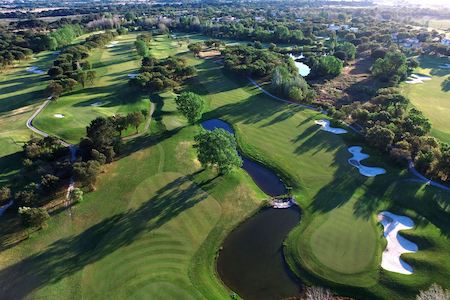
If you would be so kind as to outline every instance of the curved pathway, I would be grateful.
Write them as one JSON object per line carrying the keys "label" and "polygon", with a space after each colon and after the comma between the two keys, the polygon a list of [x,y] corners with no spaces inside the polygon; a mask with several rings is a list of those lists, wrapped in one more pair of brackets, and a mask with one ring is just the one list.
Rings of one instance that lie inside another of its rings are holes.
{"label": "curved pathway", "polygon": [[[285,102],[283,103],[293,104],[297,106],[316,111],[326,114],[326,111],[322,110],[319,108],[314,106],[301,104],[287,100],[281,98],[272,94],[259,85],[256,81],[249,77],[248,76],[249,81],[257,88],[263,93],[272,98],[278,101]],[[408,169],[410,173],[417,177],[420,181],[432,186],[448,191],[450,191],[450,187],[444,185],[427,178],[421,174],[416,170],[412,161],[408,161]],[[347,124],[347,126],[355,132],[361,134],[360,130],[357,129],[351,125]]]}
{"label": "curved pathway", "polygon": [[141,136],[145,134],[148,130],[151,123],[152,116],[154,112],[155,106],[153,102],[150,102],[150,112],[149,110],[148,118],[146,122],[143,130],[139,133],[137,133],[133,135],[127,136],[122,138],[123,141],[127,141]]}

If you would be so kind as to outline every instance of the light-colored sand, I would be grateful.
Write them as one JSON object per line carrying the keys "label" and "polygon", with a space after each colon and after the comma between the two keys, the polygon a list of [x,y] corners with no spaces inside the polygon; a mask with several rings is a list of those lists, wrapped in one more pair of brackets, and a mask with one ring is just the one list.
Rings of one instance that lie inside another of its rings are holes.
{"label": "light-colored sand", "polygon": [[45,71],[42,70],[35,66],[31,66],[26,68],[26,71],[30,73],[37,74],[42,75],[40,74],[45,74]]}
{"label": "light-colored sand", "polygon": [[362,147],[358,146],[352,146],[354,147],[349,147],[348,150],[353,155],[348,161],[351,165],[357,168],[362,175],[369,177],[371,177],[379,175],[386,173],[386,170],[382,168],[374,167],[368,167],[361,164],[360,162],[365,159],[369,157],[370,156],[366,154],[361,152],[362,151]]}
{"label": "light-colored sand", "polygon": [[64,115],[62,114],[54,114],[54,117],[57,118],[64,118]]}
{"label": "light-colored sand", "polygon": [[137,73],[131,73],[127,75],[128,77],[128,78],[132,79],[137,77],[139,74]]}
{"label": "light-colored sand", "polygon": [[328,120],[316,120],[315,122],[316,124],[321,126],[321,130],[322,130],[336,134],[344,134],[348,132],[347,130],[340,128],[336,128],[330,127],[330,121]]}
{"label": "light-colored sand", "polygon": [[100,106],[104,104],[104,102],[96,102],[89,105],[95,107],[96,107]]}
{"label": "light-colored sand", "polygon": [[423,81],[431,80],[431,77],[422,75],[414,74],[413,73],[410,77],[409,76],[405,82],[409,84],[417,84],[425,82]]}
{"label": "light-colored sand", "polygon": [[408,217],[397,215],[387,211],[384,211],[378,214],[378,219],[384,228],[384,235],[387,240],[387,245],[382,255],[381,267],[386,270],[408,275],[413,273],[412,267],[400,258],[401,254],[406,253],[412,253],[417,252],[418,248],[416,244],[406,239],[398,234],[399,230],[412,229],[414,226],[414,222]]}
{"label": "light-colored sand", "polygon": [[120,42],[116,41],[113,41],[111,42],[107,45],[105,46],[108,48],[110,48],[115,46]]}

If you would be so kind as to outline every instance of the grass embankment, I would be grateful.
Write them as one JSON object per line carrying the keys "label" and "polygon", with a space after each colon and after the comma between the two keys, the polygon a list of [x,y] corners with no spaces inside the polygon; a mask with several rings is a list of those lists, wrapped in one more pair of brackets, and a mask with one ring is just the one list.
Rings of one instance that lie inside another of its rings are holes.
{"label": "grass embankment", "polygon": [[[134,111],[149,110],[149,103],[148,96],[128,84],[128,74],[137,72],[140,67],[141,59],[134,50],[134,42],[138,33],[132,33],[120,36],[114,39],[119,42],[116,46],[109,48],[94,49],[88,59],[97,75],[94,85],[68,93],[49,105],[33,122],[36,127],[59,137],[66,141],[73,143],[79,142],[80,138],[85,135],[85,127],[95,118],[101,116],[110,116],[116,114],[126,114]],[[122,135],[133,134],[135,129],[130,129]],[[54,114],[62,114],[65,118],[56,118]],[[142,123],[140,130],[144,127]]]}
{"label": "grass embankment", "polygon": [[418,84],[403,84],[403,88],[406,96],[411,100],[412,104],[424,113],[426,117],[430,119],[432,126],[431,134],[445,142],[450,144],[450,83],[443,82],[450,77],[450,69],[439,68],[439,66],[450,62],[450,59],[443,59],[426,56],[419,56],[420,66],[414,71],[417,73],[427,75],[433,78]]}

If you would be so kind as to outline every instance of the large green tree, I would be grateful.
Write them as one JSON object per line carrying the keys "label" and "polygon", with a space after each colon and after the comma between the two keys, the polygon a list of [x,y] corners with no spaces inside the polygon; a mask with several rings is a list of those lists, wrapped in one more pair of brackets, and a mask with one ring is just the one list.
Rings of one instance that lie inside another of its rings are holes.
{"label": "large green tree", "polygon": [[392,84],[396,84],[402,80],[406,79],[408,69],[407,60],[405,55],[398,51],[393,51],[386,54],[385,58],[380,58],[376,60],[372,67],[372,74],[376,77],[382,81],[391,83]]}
{"label": "large green tree", "polygon": [[235,167],[240,167],[243,163],[238,153],[236,141],[233,135],[222,129],[215,129],[211,131],[202,130],[195,138],[196,144],[193,146],[197,149],[198,159],[204,167],[217,167],[220,173],[223,174],[230,172]]}
{"label": "large green tree", "polygon": [[203,113],[205,107],[204,100],[198,95],[194,93],[190,92],[182,92],[175,100],[178,111],[192,124],[199,120]]}

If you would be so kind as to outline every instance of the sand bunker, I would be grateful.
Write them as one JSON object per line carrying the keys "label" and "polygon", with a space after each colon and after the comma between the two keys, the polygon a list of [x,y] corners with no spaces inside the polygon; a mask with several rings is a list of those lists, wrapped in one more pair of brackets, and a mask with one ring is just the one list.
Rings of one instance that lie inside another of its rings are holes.
{"label": "sand bunker", "polygon": [[354,156],[347,160],[351,165],[359,169],[360,174],[365,175],[363,176],[371,177],[379,175],[386,173],[386,170],[382,168],[374,167],[368,167],[361,164],[360,162],[365,159],[369,157],[370,156],[366,154],[361,152],[362,148],[363,147],[357,146],[352,146],[354,147],[349,147],[348,150]]}
{"label": "sand bunker", "polygon": [[348,132],[347,130],[340,128],[336,128],[330,127],[330,121],[328,120],[318,120],[314,122],[316,123],[316,124],[321,126],[321,130],[322,130],[336,134],[343,134]]}
{"label": "sand bunker", "polygon": [[413,73],[410,77],[409,76],[405,82],[409,84],[417,84],[422,83],[427,80],[431,80],[431,77],[422,75],[414,74]]}
{"label": "sand bunker", "polygon": [[27,67],[26,70],[27,72],[35,74],[45,74],[45,71],[42,70],[35,66],[29,66],[31,67]]}
{"label": "sand bunker", "polygon": [[136,73],[131,73],[127,75],[129,77],[127,78],[134,79],[135,78],[140,74]]}
{"label": "sand bunker", "polygon": [[387,245],[382,255],[381,267],[386,270],[408,275],[413,273],[412,267],[400,258],[401,254],[406,253],[412,253],[417,252],[418,248],[416,244],[404,238],[398,234],[398,231],[408,229],[412,229],[414,226],[414,222],[408,217],[396,215],[387,211],[384,211],[377,215],[379,222],[384,226],[384,235],[387,240]]}
{"label": "sand bunker", "polygon": [[104,104],[104,102],[96,102],[89,105],[95,107],[96,107],[100,106]]}
{"label": "sand bunker", "polygon": [[445,64],[441,65],[440,64],[439,68],[446,69],[450,69],[450,63]]}
{"label": "sand bunker", "polygon": [[115,46],[120,42],[116,41],[112,41],[112,42],[105,46],[108,48],[110,48]]}
{"label": "sand bunker", "polygon": [[54,114],[54,117],[57,118],[64,118],[64,115],[62,114]]}

